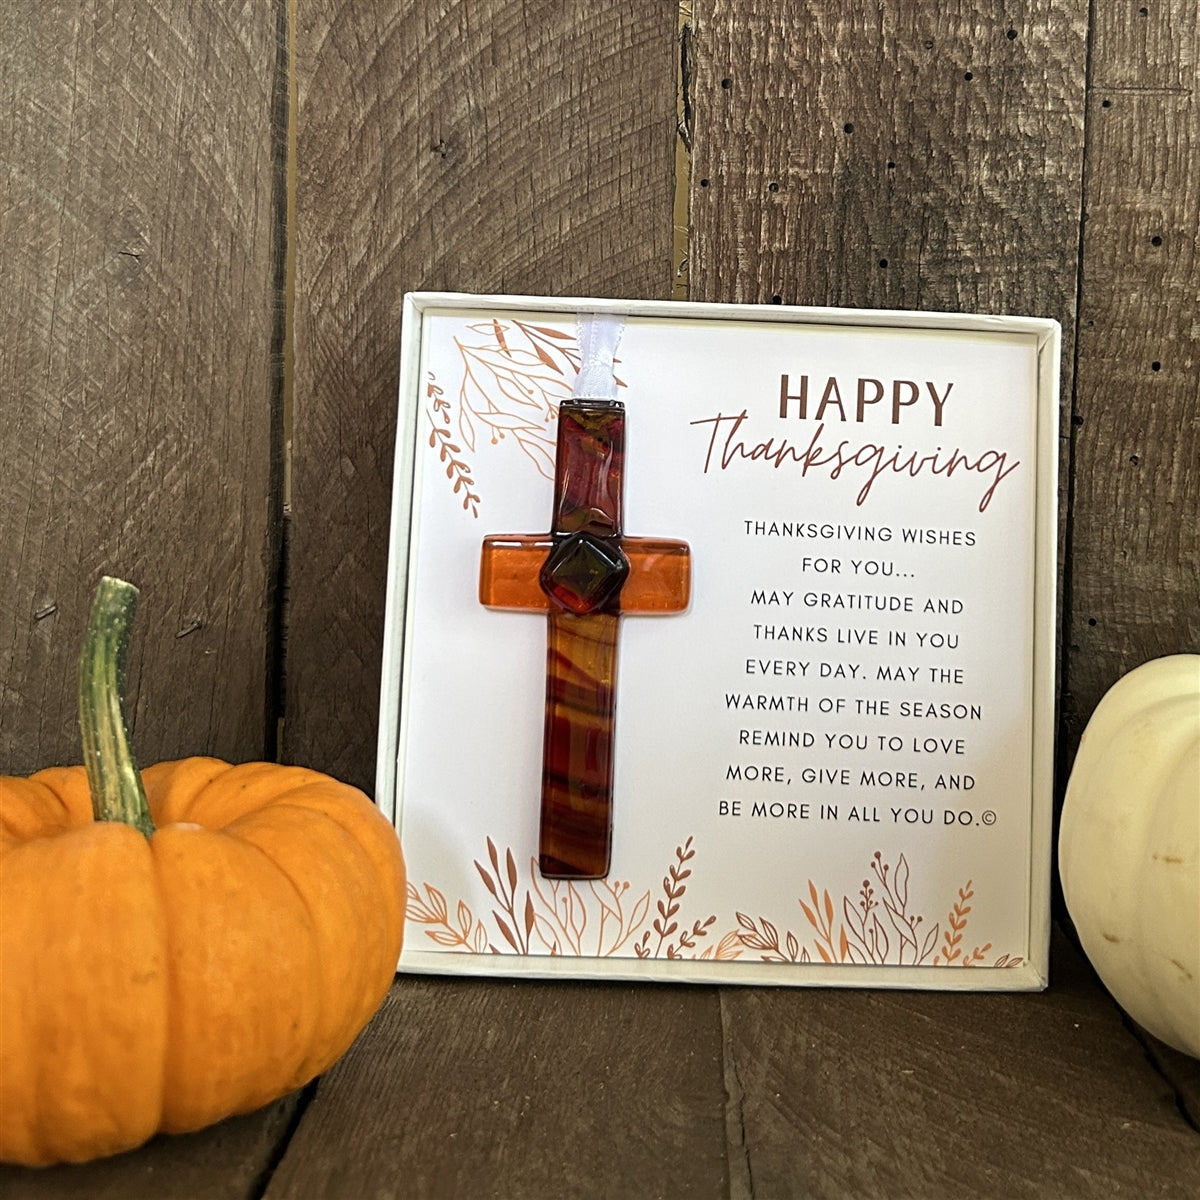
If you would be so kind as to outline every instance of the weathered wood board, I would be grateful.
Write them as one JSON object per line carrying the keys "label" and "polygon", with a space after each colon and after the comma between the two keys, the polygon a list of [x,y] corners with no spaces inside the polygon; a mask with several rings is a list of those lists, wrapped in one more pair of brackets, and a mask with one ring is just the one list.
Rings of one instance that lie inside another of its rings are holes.
{"label": "weathered wood board", "polygon": [[960,0],[936,5],[818,2],[747,6],[734,0],[695,4],[694,50],[691,281],[693,299],[1005,313],[1056,317],[1064,325],[1068,365],[1074,319],[1088,9],[1083,1],[1026,5],[1019,18],[981,0]]}
{"label": "weathered wood board", "polygon": [[308,1095],[297,1092],[255,1113],[231,1118],[192,1135],[159,1136],[137,1151],[92,1163],[58,1165],[42,1169],[0,1166],[0,1192],[9,1200],[209,1200],[257,1200],[274,1169]]}
{"label": "weathered wood board", "polygon": [[0,235],[4,284],[0,291],[0,390],[5,469],[0,476],[0,650],[4,660],[0,698],[0,770],[14,774],[81,759],[76,724],[76,668],[84,623],[96,581],[104,572],[129,578],[143,589],[142,615],[131,651],[129,709],[142,761],[202,752],[237,759],[262,756],[273,683],[269,670],[275,499],[271,445],[277,390],[273,363],[279,227],[274,110],[277,76],[276,15],[258,6],[217,21],[203,8],[180,18],[148,2],[7,6],[2,22],[0,69],[6,101],[0,108],[4,185]]}
{"label": "weathered wood board", "polygon": [[738,1114],[739,1139],[730,1147],[731,1197],[814,1197],[873,1196],[919,1200],[965,1196],[1014,1200],[1018,1197],[1193,1196],[1200,1166],[1200,1139],[1175,1106],[1172,1090],[1151,1066],[1073,947],[1059,937],[1053,957],[1053,987],[1037,996],[751,991],[726,990],[721,997],[726,1036],[727,1085]]}
{"label": "weathered wood board", "polygon": [[1101,5],[1095,11],[1084,196],[1077,380],[1075,396],[1069,575],[1068,654],[1063,700],[1063,753],[1068,763],[1084,724],[1102,695],[1121,675],[1155,656],[1200,650],[1200,253],[1200,6],[1193,1],[1168,5]]}
{"label": "weathered wood board", "polygon": [[[716,990],[585,984],[517,984],[500,981],[425,979],[399,979],[381,1012],[350,1054],[323,1081],[265,1196],[270,1200],[371,1195],[396,1180],[406,1195],[550,1198],[566,1196],[716,1197],[726,1195],[721,1034]],[[375,1099],[368,1107],[358,1101],[366,1093]]]}

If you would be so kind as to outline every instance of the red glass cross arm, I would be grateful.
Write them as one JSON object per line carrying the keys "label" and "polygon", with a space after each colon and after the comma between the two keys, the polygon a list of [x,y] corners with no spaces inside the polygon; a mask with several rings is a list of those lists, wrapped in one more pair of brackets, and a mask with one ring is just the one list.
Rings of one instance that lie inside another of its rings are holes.
{"label": "red glass cross arm", "polygon": [[491,608],[545,612],[548,628],[539,864],[542,875],[553,878],[603,878],[608,872],[611,853],[612,801],[619,616],[679,613],[688,607],[690,589],[690,556],[687,544],[679,540],[623,537],[624,409],[620,403],[601,401],[569,401],[560,406],[552,527],[548,535],[491,535],[483,543],[480,577],[480,602]]}

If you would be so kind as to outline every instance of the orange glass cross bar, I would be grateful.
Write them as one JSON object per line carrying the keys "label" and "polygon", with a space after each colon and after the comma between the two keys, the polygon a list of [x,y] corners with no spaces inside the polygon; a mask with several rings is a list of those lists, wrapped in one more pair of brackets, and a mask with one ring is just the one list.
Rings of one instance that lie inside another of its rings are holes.
{"label": "orange glass cross bar", "polygon": [[592,879],[607,876],[611,855],[613,761],[618,628],[621,615],[665,615],[685,611],[690,599],[690,553],[687,543],[674,539],[628,538],[622,534],[622,482],[624,454],[624,408],[617,402],[571,400],[560,406],[552,530],[542,535],[490,535],[483,540],[480,575],[480,602],[493,609],[543,612],[547,619],[547,666],[539,854],[539,871],[548,878]]}
{"label": "orange glass cross bar", "polygon": [[[689,545],[682,540],[627,537],[620,542],[629,562],[629,573],[619,594],[620,610],[623,614],[668,615],[685,611],[689,603],[691,562]],[[555,605],[539,585],[539,573],[554,545],[554,540],[545,535],[491,535],[484,539],[480,576],[480,601],[487,607],[500,610],[548,612]]]}

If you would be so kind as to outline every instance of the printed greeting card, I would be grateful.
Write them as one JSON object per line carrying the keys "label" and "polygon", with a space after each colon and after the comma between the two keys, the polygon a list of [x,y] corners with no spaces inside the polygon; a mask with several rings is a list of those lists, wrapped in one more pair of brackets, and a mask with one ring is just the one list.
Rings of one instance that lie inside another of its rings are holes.
{"label": "printed greeting card", "polygon": [[1046,983],[1050,841],[1059,327],[1043,319],[414,293],[406,301],[377,796],[401,834],[410,878],[404,970],[947,988],[1038,988]]}

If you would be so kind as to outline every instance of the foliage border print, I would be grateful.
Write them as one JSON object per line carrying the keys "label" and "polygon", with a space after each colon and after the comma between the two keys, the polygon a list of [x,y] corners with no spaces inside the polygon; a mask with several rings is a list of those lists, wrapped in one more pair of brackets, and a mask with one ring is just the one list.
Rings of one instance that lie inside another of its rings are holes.
{"label": "foliage border print", "polygon": [[1012,968],[1022,965],[1023,957],[995,951],[992,943],[968,934],[976,896],[972,879],[959,886],[935,919],[911,909],[909,899],[910,867],[903,852],[893,865],[876,849],[857,891],[836,896],[811,879],[797,900],[798,918],[794,928],[737,909],[734,922],[722,930],[716,913],[695,913],[687,907],[687,891],[698,852],[690,835],[676,850],[657,888],[636,888],[628,881],[612,879],[582,882],[542,879],[532,856],[522,870],[510,847],[501,851],[490,837],[486,839],[487,854],[473,864],[490,897],[490,909],[478,913],[460,898],[452,906],[444,891],[430,882],[408,883],[408,921],[422,928],[425,937],[444,950],[477,954],[553,955],[730,961],[744,956],[765,962],[834,964]]}

